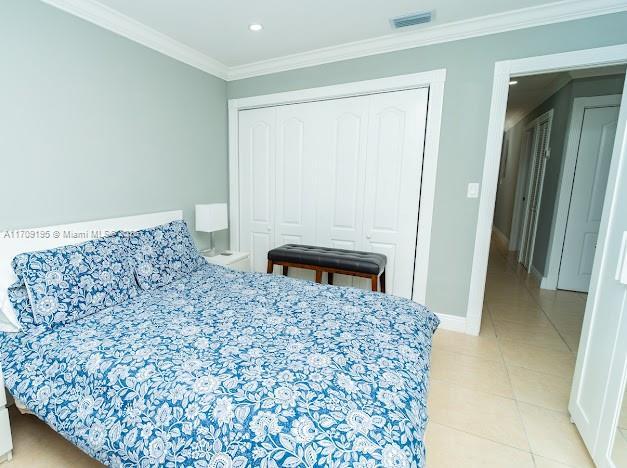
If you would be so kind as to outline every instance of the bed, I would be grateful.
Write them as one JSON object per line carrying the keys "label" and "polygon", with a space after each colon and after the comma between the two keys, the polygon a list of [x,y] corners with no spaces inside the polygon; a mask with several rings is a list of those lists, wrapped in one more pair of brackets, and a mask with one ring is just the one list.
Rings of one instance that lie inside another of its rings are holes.
{"label": "bed", "polygon": [[145,291],[121,303],[57,327],[0,334],[0,356],[8,390],[32,412],[81,449],[108,466],[194,466],[198,467],[291,466],[419,467],[425,465],[424,433],[427,420],[426,404],[431,338],[439,320],[425,307],[405,299],[367,291],[323,285],[278,276],[234,271],[205,263],[192,272],[153,290]]}

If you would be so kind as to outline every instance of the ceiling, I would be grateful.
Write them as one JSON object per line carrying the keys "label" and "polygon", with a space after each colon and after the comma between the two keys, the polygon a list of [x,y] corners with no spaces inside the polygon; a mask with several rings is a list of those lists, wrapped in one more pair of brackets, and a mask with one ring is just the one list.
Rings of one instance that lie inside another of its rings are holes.
{"label": "ceiling", "polygon": [[514,85],[510,86],[509,91],[508,101],[505,125],[506,130],[512,127],[530,112],[573,79],[625,74],[625,65],[612,66],[573,70],[567,72],[549,73],[513,78],[518,82]]}
{"label": "ceiling", "polygon": [[[626,0],[452,0],[234,0],[228,1],[198,0],[41,0],[193,66],[228,80],[241,78],[442,42],[627,10]],[[434,19],[431,23],[395,30],[390,25],[390,18],[432,10]],[[263,24],[263,31],[251,32],[247,26],[253,23]]]}
{"label": "ceiling", "polygon": [[[104,4],[180,41],[229,66],[234,66],[359,40],[367,39],[392,33],[390,18],[420,11],[435,10],[433,25],[457,21],[550,2],[551,0],[437,0],[260,0],[239,0],[219,2],[215,0],[99,0]],[[261,23],[265,27],[261,32],[253,33],[247,29],[250,23]]]}

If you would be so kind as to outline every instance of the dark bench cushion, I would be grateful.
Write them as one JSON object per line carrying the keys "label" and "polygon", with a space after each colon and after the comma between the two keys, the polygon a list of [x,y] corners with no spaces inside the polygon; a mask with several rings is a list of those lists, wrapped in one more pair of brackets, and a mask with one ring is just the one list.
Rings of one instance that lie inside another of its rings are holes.
{"label": "dark bench cushion", "polygon": [[268,260],[275,262],[282,262],[302,264],[377,275],[381,274],[385,268],[387,259],[385,255],[376,253],[329,248],[294,244],[287,244],[280,247],[273,249],[268,252]]}

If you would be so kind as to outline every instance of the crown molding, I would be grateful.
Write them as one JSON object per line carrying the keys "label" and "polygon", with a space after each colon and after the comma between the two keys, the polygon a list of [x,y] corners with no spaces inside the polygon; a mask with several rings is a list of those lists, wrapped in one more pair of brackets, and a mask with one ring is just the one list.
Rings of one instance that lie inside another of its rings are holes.
{"label": "crown molding", "polygon": [[236,80],[356,58],[447,42],[494,34],[503,32],[609,14],[627,10],[627,0],[567,0],[552,3],[433,26],[418,30],[392,34],[365,40],[342,44],[243,65],[230,67],[227,80]]}
{"label": "crown molding", "polygon": [[193,67],[223,79],[228,79],[229,68],[220,62],[148,26],[94,0],[40,0],[43,2],[129,39]]}
{"label": "crown molding", "polygon": [[384,53],[499,33],[514,30],[619,12],[627,10],[627,0],[567,0],[449,23],[358,41],[231,67],[140,22],[94,0],[40,0],[45,3],[62,10],[203,71],[228,81],[236,80]]}

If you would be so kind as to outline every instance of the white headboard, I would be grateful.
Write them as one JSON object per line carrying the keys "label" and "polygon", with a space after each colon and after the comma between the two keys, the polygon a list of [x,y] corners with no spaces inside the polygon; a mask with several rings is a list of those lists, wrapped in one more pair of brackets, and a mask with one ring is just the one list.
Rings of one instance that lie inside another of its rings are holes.
{"label": "white headboard", "polygon": [[[107,235],[119,230],[134,231],[182,219],[183,214],[181,210],[171,211],[84,222],[47,227],[9,230],[0,232],[0,310],[4,311],[8,306],[7,288],[17,280],[11,266],[11,261],[16,255],[26,252],[45,250],[66,245],[76,244]],[[0,311],[0,330],[5,329],[5,325],[9,324],[18,325],[13,317],[7,317]]]}

